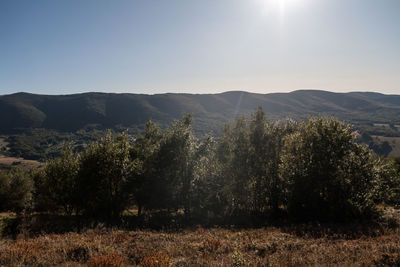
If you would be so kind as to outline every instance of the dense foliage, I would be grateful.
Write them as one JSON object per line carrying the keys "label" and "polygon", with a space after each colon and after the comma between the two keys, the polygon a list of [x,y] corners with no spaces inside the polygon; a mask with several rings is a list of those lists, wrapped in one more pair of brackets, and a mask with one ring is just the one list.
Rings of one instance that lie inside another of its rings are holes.
{"label": "dense foliage", "polygon": [[17,213],[20,213],[25,210],[31,208],[32,204],[32,200],[33,184],[32,180],[29,174],[22,171],[22,170],[15,168],[7,173],[0,171],[0,211],[13,211]]}
{"label": "dense foliage", "polygon": [[[0,199],[7,197],[3,210],[21,210],[26,207],[33,193],[34,208],[39,211],[81,215],[101,221],[117,222],[126,211],[136,207],[138,214],[160,212],[172,215],[183,214],[185,219],[200,223],[235,223],[239,220],[274,218],[287,214],[288,218],[295,220],[306,220],[331,221],[370,218],[376,214],[376,205],[382,202],[393,205],[400,204],[400,177],[394,162],[378,157],[367,148],[359,144],[350,126],[336,119],[313,117],[301,122],[268,120],[260,107],[249,119],[238,117],[233,125],[226,124],[217,140],[209,134],[199,140],[193,135],[191,115],[184,115],[181,120],[174,122],[164,130],[151,121],[147,122],[144,134],[133,138],[126,133],[115,135],[109,133],[99,141],[93,143],[81,152],[73,152],[70,146],[66,145],[62,156],[47,162],[46,167],[28,176],[15,172],[0,175]],[[25,177],[33,177],[34,191]]]}
{"label": "dense foliage", "polygon": [[313,218],[317,219],[324,218],[329,219],[358,217],[369,213],[373,207],[373,195],[375,183],[379,182],[384,178],[379,165],[374,160],[370,151],[354,142],[354,138],[350,127],[336,120],[317,118],[312,118],[300,124],[295,132],[287,136],[282,158],[280,172],[286,183],[288,209],[290,214],[297,218]]}

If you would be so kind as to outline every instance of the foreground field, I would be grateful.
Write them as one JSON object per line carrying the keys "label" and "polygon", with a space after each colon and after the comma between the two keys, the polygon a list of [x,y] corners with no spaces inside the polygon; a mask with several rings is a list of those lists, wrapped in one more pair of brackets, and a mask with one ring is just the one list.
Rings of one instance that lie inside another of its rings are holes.
{"label": "foreground field", "polygon": [[205,229],[201,228],[176,232],[130,231],[108,230],[89,230],[82,233],[50,234],[28,239],[20,238],[16,240],[6,239],[0,240],[0,266],[15,266],[50,266],[54,265],[73,266],[124,266],[128,265],[149,266],[308,266],[312,265],[369,266],[373,265],[384,266],[398,266],[400,262],[400,233],[398,229],[374,231],[358,235],[354,233],[332,234],[329,229],[314,231],[310,231],[304,226],[299,228],[268,228],[245,230],[213,229]]}

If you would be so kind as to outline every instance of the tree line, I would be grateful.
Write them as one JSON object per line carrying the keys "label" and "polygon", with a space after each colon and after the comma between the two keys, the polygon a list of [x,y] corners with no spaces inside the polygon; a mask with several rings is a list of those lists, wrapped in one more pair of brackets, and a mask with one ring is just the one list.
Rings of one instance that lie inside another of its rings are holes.
{"label": "tree line", "polygon": [[117,222],[123,216],[125,211],[136,208],[138,216],[161,211],[168,215],[181,214],[185,219],[201,223],[228,223],[238,218],[277,218],[283,216],[292,220],[338,221],[371,218],[377,215],[377,204],[383,203],[391,205],[400,205],[400,175],[395,162],[377,156],[366,147],[357,143],[356,136],[350,126],[334,118],[312,117],[302,122],[268,120],[262,109],[258,108],[249,118],[239,117],[232,123],[225,124],[218,138],[208,134],[200,139],[195,137],[192,129],[193,117],[187,114],[164,130],[149,119],[143,134],[135,137],[123,133],[115,135],[108,133],[99,141],[91,144],[81,152],[74,152],[71,145],[66,144],[61,157],[48,161],[43,169],[27,173],[19,170],[0,173],[0,210],[48,212],[69,215],[80,215],[100,221]]}

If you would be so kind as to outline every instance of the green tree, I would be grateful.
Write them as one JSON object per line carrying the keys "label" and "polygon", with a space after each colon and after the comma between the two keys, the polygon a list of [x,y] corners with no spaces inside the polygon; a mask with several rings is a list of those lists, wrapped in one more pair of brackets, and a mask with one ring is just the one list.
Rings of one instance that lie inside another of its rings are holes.
{"label": "green tree", "polygon": [[385,158],[378,156],[374,156],[374,166],[371,170],[376,177],[377,184],[376,185],[374,197],[376,203],[384,202],[385,204],[392,205],[400,205],[400,178],[399,159],[391,159]]}
{"label": "green tree", "polygon": [[196,220],[201,223],[214,223],[221,222],[227,214],[229,203],[227,199],[226,188],[226,180],[223,166],[217,156],[217,143],[211,135],[207,135],[202,139],[197,148],[196,157],[196,163],[194,173],[192,196],[193,213]]}
{"label": "green tree", "polygon": [[164,136],[157,154],[156,163],[157,164],[155,188],[157,206],[169,209],[175,209],[183,208],[186,215],[189,216],[191,208],[191,197],[190,197],[194,175],[195,158],[196,150],[196,140],[193,134],[192,125],[193,119],[190,114],[185,114],[180,121],[173,122],[171,128],[165,131]]}
{"label": "green tree", "polygon": [[252,187],[253,211],[260,213],[264,212],[266,208],[271,208],[276,212],[283,201],[283,184],[278,172],[284,139],[293,129],[293,123],[287,122],[276,122],[267,120],[266,116],[261,107],[259,107],[256,112],[252,114],[252,118],[250,122],[249,137],[250,137],[249,150],[249,177]]}
{"label": "green tree", "polygon": [[32,202],[33,183],[30,174],[22,170],[17,168],[12,168],[8,173],[0,171],[0,210],[5,211],[12,211],[18,213],[18,214],[27,209],[31,208]]}
{"label": "green tree", "polygon": [[131,148],[130,153],[131,158],[137,161],[136,167],[129,180],[129,186],[138,207],[138,215],[140,216],[144,207],[151,208],[151,199],[156,197],[154,194],[154,187],[157,181],[155,181],[156,169],[157,168],[155,159],[160,147],[160,144],[163,138],[163,134],[159,126],[150,120],[146,124],[145,133],[137,138],[134,144]]}
{"label": "green tree", "polygon": [[374,208],[373,203],[373,194],[377,180],[377,174],[372,171],[375,167],[371,152],[366,148],[356,143],[355,137],[350,126],[335,119],[321,118],[311,118],[300,124],[298,130],[288,136],[285,143],[280,170],[281,176],[286,181],[288,208],[290,214],[296,219],[340,220],[370,215]]}
{"label": "green tree", "polygon": [[249,154],[250,145],[248,121],[243,117],[236,118],[235,124],[229,136],[225,136],[232,142],[231,149],[230,164],[228,172],[225,174],[229,175],[230,186],[232,206],[232,214],[236,215],[240,215],[249,211],[249,207],[251,207],[251,190],[252,186],[249,177]]}
{"label": "green tree", "polygon": [[222,132],[216,142],[215,147],[215,152],[211,154],[211,158],[213,165],[209,165],[212,169],[214,174],[211,178],[213,182],[211,185],[214,186],[215,194],[214,199],[216,199],[218,204],[215,208],[219,215],[228,217],[233,214],[235,207],[234,198],[235,200],[234,185],[234,179],[236,180],[233,168],[233,161],[235,156],[234,152],[235,144],[232,126],[228,123],[224,125]]}
{"label": "green tree", "polygon": [[47,210],[56,211],[61,207],[66,215],[71,215],[74,211],[78,213],[78,202],[81,197],[77,193],[78,191],[79,155],[73,153],[71,145],[65,144],[61,157],[48,161],[46,165],[42,171],[35,174],[36,202],[38,210]]}
{"label": "green tree", "polygon": [[131,194],[128,181],[134,170],[136,162],[130,158],[130,144],[128,136],[124,134],[117,135],[114,139],[110,132],[100,141],[93,144],[81,155],[80,165],[78,174],[79,180],[79,192],[81,196],[80,206],[86,215],[106,220],[108,222],[114,222],[119,219],[123,211],[132,204]]}

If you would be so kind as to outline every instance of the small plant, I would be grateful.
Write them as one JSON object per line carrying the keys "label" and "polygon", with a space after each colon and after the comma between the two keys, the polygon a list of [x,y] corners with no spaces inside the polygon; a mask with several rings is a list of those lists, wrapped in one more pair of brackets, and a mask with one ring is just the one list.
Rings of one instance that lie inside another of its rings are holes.
{"label": "small plant", "polygon": [[204,228],[199,225],[196,230],[197,233],[199,234],[203,234],[205,232]]}
{"label": "small plant", "polygon": [[90,252],[88,248],[85,246],[77,245],[79,246],[74,246],[68,249],[67,252],[67,258],[72,261],[83,263],[86,263],[88,260],[90,256]]}
{"label": "small plant", "polygon": [[120,233],[116,234],[113,238],[113,242],[116,243],[122,243],[128,240],[129,238],[126,234],[122,233]]}
{"label": "small plant", "polygon": [[137,265],[138,264],[143,261],[144,258],[148,256],[150,254],[148,250],[144,248],[136,247],[134,247],[129,249],[128,255],[127,255],[130,261]]}
{"label": "small plant", "polygon": [[28,241],[17,241],[16,243],[9,246],[4,253],[3,257],[4,257],[0,263],[0,265],[4,264],[5,265],[12,265],[12,263],[16,261],[24,265],[34,265],[38,260],[43,252],[39,244],[34,242]]}
{"label": "small plant", "polygon": [[122,256],[112,253],[104,255],[103,255],[91,258],[87,263],[88,266],[91,267],[107,267],[122,266],[124,265],[124,261],[122,257]]}
{"label": "small plant", "polygon": [[245,258],[244,257],[243,253],[239,252],[241,251],[235,250],[232,255],[233,262],[233,266],[237,267],[244,266],[246,262]]}
{"label": "small plant", "polygon": [[203,241],[202,247],[204,251],[211,252],[209,253],[215,252],[221,247],[221,243],[218,239],[208,238],[207,239]]}
{"label": "small plant", "polygon": [[374,265],[377,266],[400,266],[400,255],[398,254],[392,254],[384,253],[380,255],[380,257],[376,260],[374,261]]}
{"label": "small plant", "polygon": [[172,265],[171,260],[171,259],[167,254],[163,253],[158,253],[156,254],[151,256],[145,257],[141,263],[139,265],[143,267],[168,267]]}

